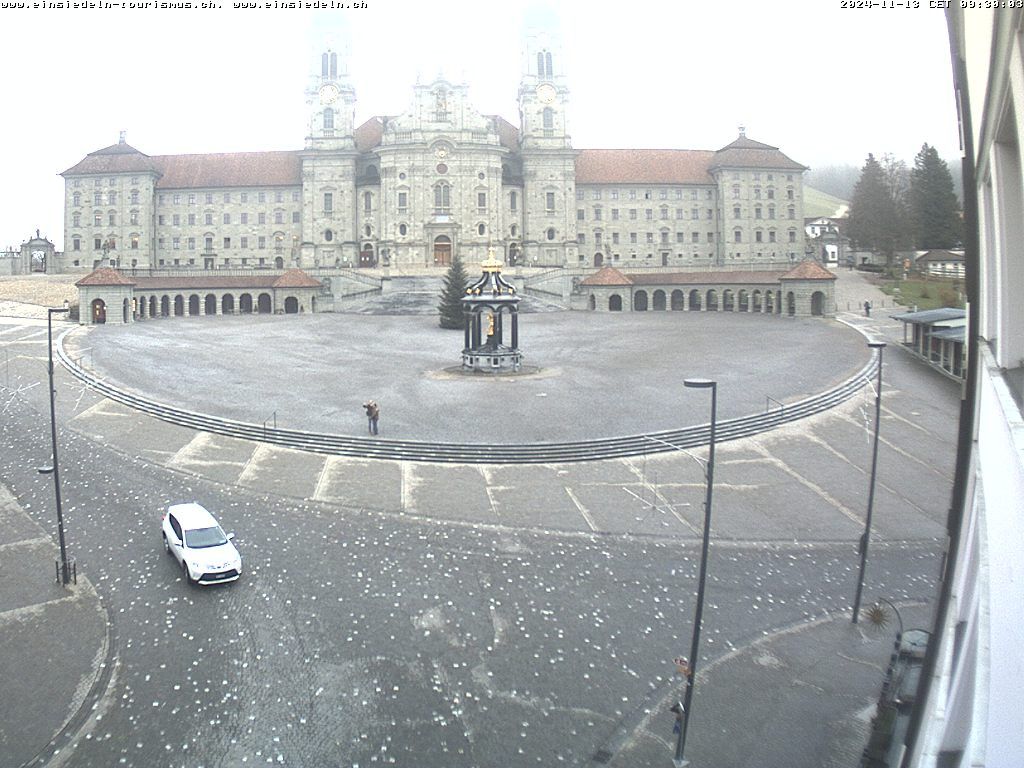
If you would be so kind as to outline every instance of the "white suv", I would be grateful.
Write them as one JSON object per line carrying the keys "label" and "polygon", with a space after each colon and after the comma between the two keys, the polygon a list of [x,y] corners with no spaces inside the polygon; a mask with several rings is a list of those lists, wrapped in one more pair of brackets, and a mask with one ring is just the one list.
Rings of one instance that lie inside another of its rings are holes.
{"label": "white suv", "polygon": [[162,536],[165,549],[180,563],[188,583],[208,584],[237,580],[241,574],[241,557],[232,542],[235,534],[225,534],[213,515],[196,502],[169,506],[162,520]]}

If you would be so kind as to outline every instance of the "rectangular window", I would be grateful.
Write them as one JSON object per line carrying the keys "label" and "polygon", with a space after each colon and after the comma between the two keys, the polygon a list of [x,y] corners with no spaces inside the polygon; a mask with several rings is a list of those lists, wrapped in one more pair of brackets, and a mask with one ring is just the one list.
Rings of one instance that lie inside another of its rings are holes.
{"label": "rectangular window", "polygon": [[663,188],[659,190],[659,199],[663,200],[668,199],[668,190]]}
{"label": "rectangular window", "polygon": [[691,219],[694,220],[699,220],[700,217],[699,210],[697,207],[691,209]]}
{"label": "rectangular window", "polygon": [[260,203],[265,203],[266,201],[266,193],[261,191],[257,193],[258,201]]}
{"label": "rectangular window", "polygon": [[241,193],[240,194],[240,202],[243,203],[247,203],[248,201],[248,197],[247,193],[243,192]]}
{"label": "rectangular window", "polygon": [[94,192],[94,205],[98,206],[102,205],[102,192]]}
{"label": "rectangular window", "polygon": [[195,250],[196,246],[196,238],[194,237],[189,237],[188,240],[188,249],[191,250]]}
{"label": "rectangular window", "polygon": [[683,199],[683,189],[679,188],[678,187],[675,191],[675,197],[678,201],[679,200]]}
{"label": "rectangular window", "polygon": [[685,233],[681,232],[677,232],[676,235],[676,242],[679,243],[684,243],[685,241]]}
{"label": "rectangular window", "polygon": [[654,233],[650,232],[646,232],[646,242],[649,244],[654,242]]}
{"label": "rectangular window", "polygon": [[614,208],[612,209],[611,210],[611,219],[615,221],[619,220],[619,209],[615,208]]}
{"label": "rectangular window", "polygon": [[[160,205],[164,205],[165,201],[165,195],[161,193],[158,197],[158,202]],[[97,181],[97,186],[99,186],[99,184]]]}
{"label": "rectangular window", "polygon": [[645,209],[645,219],[649,221],[654,219],[653,218],[653,209]]}
{"label": "rectangular window", "polygon": [[157,218],[157,222],[159,226],[163,226],[165,223],[165,217],[163,214],[159,214]]}
{"label": "rectangular window", "polygon": [[613,232],[612,235],[612,243],[617,245],[620,241],[620,234],[617,232]]}
{"label": "rectangular window", "polygon": [[408,193],[403,191],[398,193],[398,206],[399,210],[405,210],[407,207],[407,203]]}
{"label": "rectangular window", "polygon": [[709,207],[706,211],[707,217],[706,215],[707,220],[713,220],[714,218],[714,210],[710,208]]}
{"label": "rectangular window", "polygon": [[225,192],[224,194],[223,192],[223,202],[226,203],[230,203],[231,201],[231,196],[229,192]]}
{"label": "rectangular window", "polygon": [[638,210],[634,208],[632,208],[629,212],[629,216],[630,220],[637,220],[638,216]]}
{"label": "rectangular window", "polygon": [[638,240],[637,239],[637,233],[635,232],[631,232],[630,235],[630,243],[632,244],[636,244]]}
{"label": "rectangular window", "polygon": [[189,193],[188,198],[188,204],[191,205],[195,205],[196,203],[196,197],[195,193]]}
{"label": "rectangular window", "polygon": [[681,220],[685,218],[685,212],[683,208],[675,208],[675,217],[677,220]]}
{"label": "rectangular window", "polygon": [[[139,239],[138,235],[132,235],[131,240],[131,249],[137,250],[139,247]],[[77,247],[78,241],[76,239],[75,244]]]}
{"label": "rectangular window", "polygon": [[614,200],[618,200],[619,198],[619,191],[618,189],[614,189],[610,191],[611,199]]}
{"label": "rectangular window", "polygon": [[213,225],[213,214],[209,212],[204,215],[205,224],[211,226]]}
{"label": "rectangular window", "polygon": [[174,205],[179,205],[181,201],[181,197],[180,193],[174,193],[172,196],[172,200]]}
{"label": "rectangular window", "polygon": [[789,242],[791,243],[795,243],[796,241],[796,231],[790,229],[789,234]]}
{"label": "rectangular window", "polygon": [[601,190],[600,189],[596,189],[592,191],[592,199],[595,200],[601,200],[602,194]]}
{"label": "rectangular window", "polygon": [[709,243],[713,243],[714,241],[714,232],[708,232],[707,235],[707,242]]}
{"label": "rectangular window", "polygon": [[630,189],[629,194],[629,200],[633,200],[637,199],[637,190],[635,189]]}
{"label": "rectangular window", "polygon": [[213,193],[209,192],[205,194],[205,203],[208,204],[213,204]]}
{"label": "rectangular window", "polygon": [[663,220],[667,220],[669,217],[669,209],[666,207],[662,207],[660,210],[660,218]]}
{"label": "rectangular window", "polygon": [[776,233],[774,230],[770,231],[769,232],[769,242],[772,243],[776,242]]}
{"label": "rectangular window", "polygon": [[292,193],[291,198],[292,202],[300,202],[300,194],[299,190],[293,190]]}
{"label": "rectangular window", "polygon": [[133,226],[138,224],[138,212],[133,210],[130,214],[130,222]]}
{"label": "rectangular window", "polygon": [[487,196],[486,192],[477,192],[477,202],[478,210],[482,211],[486,210],[487,206]]}
{"label": "rectangular window", "polygon": [[230,214],[228,213],[224,213],[223,216],[223,224],[228,225],[230,224]]}
{"label": "rectangular window", "polygon": [[691,242],[697,244],[695,243],[699,243],[699,233],[697,232],[692,232],[691,235]]}
{"label": "rectangular window", "polygon": [[178,214],[173,214],[172,217],[172,224],[175,226],[180,226],[180,215]]}
{"label": "rectangular window", "polygon": [[117,205],[117,191],[110,191],[108,194],[108,201],[109,205]]}
{"label": "rectangular window", "polygon": [[189,213],[188,216],[188,224],[191,225],[195,225],[196,223],[196,215],[193,213]]}
{"label": "rectangular window", "polygon": [[513,212],[517,211],[517,193],[514,191],[510,191],[510,210]]}
{"label": "rectangular window", "polygon": [[323,195],[323,209],[325,213],[333,213],[333,193],[329,192],[325,192]]}
{"label": "rectangular window", "polygon": [[593,216],[594,220],[602,220],[602,208],[595,208],[593,212]]}
{"label": "rectangular window", "polygon": [[275,203],[279,203],[283,202],[283,192],[281,191],[276,191],[275,194]]}
{"label": "rectangular window", "polygon": [[240,238],[240,248],[245,249],[249,248],[248,247],[248,237],[244,236]]}
{"label": "rectangular window", "polygon": [[298,211],[293,211],[292,214],[292,223],[300,223],[300,212]]}
{"label": "rectangular window", "polygon": [[248,213],[241,213],[240,216],[240,222],[243,226],[248,224]]}
{"label": "rectangular window", "polygon": [[257,247],[260,249],[266,249],[266,240],[265,236],[258,236],[258,242]]}
{"label": "rectangular window", "polygon": [[101,250],[102,248],[102,239],[100,238],[95,238],[94,241],[94,249],[97,250]]}
{"label": "rectangular window", "polygon": [[267,223],[266,222],[266,214],[263,212],[259,212],[258,215],[258,224],[262,225]]}
{"label": "rectangular window", "polygon": [[763,241],[763,234],[761,230],[757,230],[756,232],[755,230],[755,242],[759,243]]}
{"label": "rectangular window", "polygon": [[584,221],[585,219],[585,210],[583,209],[578,209],[577,212],[577,220],[580,221]]}
{"label": "rectangular window", "polygon": [[226,251],[226,249],[230,249],[231,245],[231,238],[229,237],[224,237],[223,240],[223,247]]}
{"label": "rectangular window", "polygon": [[581,201],[584,200],[585,195],[585,191],[581,189],[577,189],[576,193],[576,197],[577,201]]}
{"label": "rectangular window", "polygon": [[661,235],[661,243],[666,244],[669,242],[669,233],[667,232],[662,232]]}
{"label": "rectangular window", "polygon": [[139,190],[132,190],[130,194],[130,198],[131,204],[135,205],[139,204]]}
{"label": "rectangular window", "polygon": [[580,245],[585,243],[585,234],[583,233],[578,233],[577,237],[577,241]]}
{"label": "rectangular window", "polygon": [[213,236],[206,236],[204,240],[204,247],[206,251],[213,251]]}
{"label": "rectangular window", "polygon": [[180,250],[180,237],[176,236],[172,238],[172,249],[176,250]]}
{"label": "rectangular window", "polygon": [[555,210],[555,192],[546,192],[546,211],[551,212]]}
{"label": "rectangular window", "polygon": [[276,224],[282,224],[284,221],[284,215],[283,211],[275,211],[274,220]]}

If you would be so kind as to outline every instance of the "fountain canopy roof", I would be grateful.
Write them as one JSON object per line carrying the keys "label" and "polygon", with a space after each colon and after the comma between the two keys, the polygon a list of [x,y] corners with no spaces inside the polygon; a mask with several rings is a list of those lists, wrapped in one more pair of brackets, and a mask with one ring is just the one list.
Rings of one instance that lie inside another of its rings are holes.
{"label": "fountain canopy roof", "polygon": [[468,286],[462,299],[464,308],[469,311],[476,307],[498,308],[505,305],[514,311],[520,299],[514,286],[503,278],[500,273],[503,265],[495,256],[493,247],[488,252],[488,258],[480,264],[484,272],[478,280]]}

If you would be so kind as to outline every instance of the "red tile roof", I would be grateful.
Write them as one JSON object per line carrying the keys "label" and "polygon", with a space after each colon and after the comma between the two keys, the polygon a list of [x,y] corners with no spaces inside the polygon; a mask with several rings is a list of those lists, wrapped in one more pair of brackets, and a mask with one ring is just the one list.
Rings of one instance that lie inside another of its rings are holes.
{"label": "red tile roof", "polygon": [[638,285],[689,285],[718,284],[776,284],[785,272],[777,271],[699,271],[697,272],[669,273],[637,273],[630,275],[631,283]]}
{"label": "red tile roof", "polygon": [[631,280],[620,271],[610,266],[606,266],[593,275],[582,280],[580,284],[586,286],[623,286],[631,284]]}
{"label": "red tile roof", "polygon": [[95,270],[75,283],[76,286],[105,286],[134,285],[135,282],[114,269],[109,267],[103,267]]}
{"label": "red tile roof", "polygon": [[90,174],[129,173],[160,173],[160,169],[153,159],[127,144],[115,144],[89,154],[82,160],[74,166],[64,171],[59,175],[66,176],[72,176]]}
{"label": "red tile roof", "polygon": [[786,280],[833,280],[837,279],[835,275],[816,261],[808,259],[795,266],[792,270],[782,275],[781,279]]}
{"label": "red tile roof", "polygon": [[299,151],[259,152],[154,156],[153,160],[164,174],[157,184],[157,188],[170,189],[273,186],[299,186],[301,182],[301,160]]}
{"label": "red tile roof", "polygon": [[593,149],[585,149],[580,151],[576,159],[576,184],[614,183],[713,184],[714,180],[709,173],[709,167],[715,153],[702,150]]}
{"label": "red tile roof", "polygon": [[803,172],[807,167],[795,162],[775,147],[758,142],[741,135],[738,139],[714,153],[714,159],[709,166],[711,170],[722,168],[750,168],[779,170]]}
{"label": "red tile roof", "polygon": [[384,125],[388,118],[375,116],[365,122],[354,130],[354,139],[357,151],[364,152],[380,145],[382,138]]}
{"label": "red tile roof", "polygon": [[301,270],[293,269],[279,275],[273,273],[249,275],[220,275],[215,271],[208,274],[180,276],[168,275],[135,278],[136,291],[188,289],[196,290],[213,289],[233,289],[316,288],[322,284]]}

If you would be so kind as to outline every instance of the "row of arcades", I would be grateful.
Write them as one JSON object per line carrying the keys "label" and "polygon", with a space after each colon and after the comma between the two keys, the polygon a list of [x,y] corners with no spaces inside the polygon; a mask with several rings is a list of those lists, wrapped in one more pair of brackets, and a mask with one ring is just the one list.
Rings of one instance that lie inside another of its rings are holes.
{"label": "row of arcades", "polygon": [[688,291],[681,289],[669,291],[658,289],[651,291],[640,289],[627,293],[613,292],[604,297],[591,292],[588,299],[589,310],[597,310],[601,299],[607,301],[607,311],[718,311],[774,314],[823,316],[829,313],[826,294],[821,291],[811,292],[809,308],[800,307],[797,292],[777,290],[741,290],[692,289]]}
{"label": "row of arcades", "polygon": [[124,323],[151,318],[214,315],[269,314],[279,313],[294,314],[316,310],[316,296],[309,296],[310,306],[306,307],[299,297],[290,295],[284,297],[280,307],[275,306],[274,296],[270,292],[244,293],[236,295],[232,293],[214,294],[144,294],[136,297],[123,299],[120,307],[111,306],[103,298],[94,298],[89,306],[91,324],[103,324],[111,320],[118,323],[118,319],[109,317],[109,312],[119,310],[119,321]]}

